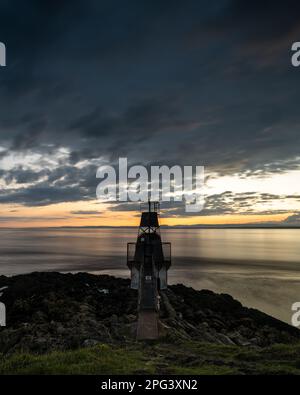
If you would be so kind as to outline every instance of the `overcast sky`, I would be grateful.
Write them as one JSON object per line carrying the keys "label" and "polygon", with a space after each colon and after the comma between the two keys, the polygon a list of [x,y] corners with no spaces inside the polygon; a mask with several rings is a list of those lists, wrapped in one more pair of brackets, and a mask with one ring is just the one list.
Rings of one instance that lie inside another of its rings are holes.
{"label": "overcast sky", "polygon": [[131,164],[203,165],[207,176],[206,205],[203,212],[196,216],[186,214],[182,205],[172,205],[165,213],[165,223],[220,223],[276,221],[299,222],[300,202],[300,122],[299,99],[300,69],[291,66],[291,47],[293,42],[300,41],[300,2],[296,0],[261,1],[217,0],[209,2],[202,0],[177,1],[173,0],[115,0],[29,1],[2,0],[0,6],[0,39],[7,47],[7,66],[0,69],[0,226],[17,226],[130,224],[135,212],[131,205],[103,205],[96,201],[96,168],[103,163],[115,164],[119,157],[126,157]]}

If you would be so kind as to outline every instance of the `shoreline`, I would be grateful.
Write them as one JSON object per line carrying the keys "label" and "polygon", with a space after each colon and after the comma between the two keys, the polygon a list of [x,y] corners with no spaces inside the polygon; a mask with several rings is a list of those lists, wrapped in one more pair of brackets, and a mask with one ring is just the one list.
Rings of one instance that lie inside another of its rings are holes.
{"label": "shoreline", "polygon": [[[172,268],[169,274],[169,284],[183,283],[196,289],[210,289],[216,292],[228,293],[239,300],[246,306],[256,308],[288,323],[291,322],[291,305],[299,300],[298,289],[300,285],[300,272],[294,270],[295,262],[251,261],[247,260],[217,259],[204,258],[206,259],[175,257],[172,264]],[[37,262],[32,265],[13,264],[7,271],[1,270],[3,274],[9,276],[27,274],[38,271],[48,273],[54,272],[69,273],[85,272],[98,275],[105,274],[129,279],[129,272],[124,257],[120,255],[113,257],[108,257],[102,262],[95,258],[91,261],[79,259],[77,264],[72,257],[72,264],[66,264],[48,265],[41,260],[41,265]],[[194,270],[198,270],[195,276]]]}
{"label": "shoreline", "polygon": [[75,374],[79,371],[89,374],[104,374],[108,368],[110,373],[185,374],[216,374],[220,373],[253,374],[286,372],[293,374],[300,374],[300,367],[295,365],[295,352],[300,349],[300,330],[262,312],[245,306],[228,294],[218,294],[208,290],[199,291],[181,284],[171,285],[163,294],[159,316],[161,337],[153,343],[136,342],[137,302],[137,292],[129,288],[129,280],[105,275],[98,276],[86,273],[64,274],[55,272],[47,273],[36,272],[31,274],[10,277],[0,276],[1,301],[7,305],[7,327],[0,327],[0,374],[8,373],[12,371],[18,374],[40,372],[56,374]]}

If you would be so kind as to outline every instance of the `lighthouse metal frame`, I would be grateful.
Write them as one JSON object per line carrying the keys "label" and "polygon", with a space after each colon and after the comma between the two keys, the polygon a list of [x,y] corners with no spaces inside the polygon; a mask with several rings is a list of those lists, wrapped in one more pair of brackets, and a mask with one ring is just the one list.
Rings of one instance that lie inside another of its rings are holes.
{"label": "lighthouse metal frame", "polygon": [[141,219],[136,243],[128,243],[127,248],[127,264],[131,272],[131,288],[138,290],[138,318],[137,337],[140,339],[154,339],[159,336],[158,325],[159,297],[160,289],[167,289],[167,272],[171,264],[171,243],[162,243],[160,233],[160,228],[158,216],[159,214],[159,202],[149,202],[147,204],[147,211],[142,207]]}

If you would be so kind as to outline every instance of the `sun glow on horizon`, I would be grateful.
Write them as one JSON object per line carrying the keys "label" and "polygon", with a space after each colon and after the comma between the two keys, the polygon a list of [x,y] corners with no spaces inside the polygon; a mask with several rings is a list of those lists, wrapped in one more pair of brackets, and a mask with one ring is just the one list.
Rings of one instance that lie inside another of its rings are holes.
{"label": "sun glow on horizon", "polygon": [[[255,176],[243,177],[237,175],[217,177],[209,177],[204,190],[212,206],[207,208],[205,214],[191,215],[187,216],[184,212],[178,213],[166,210],[162,211],[161,220],[162,224],[171,226],[180,225],[209,225],[248,224],[271,222],[279,223],[300,210],[300,170],[293,170],[278,174],[272,174],[267,177],[259,177]],[[94,200],[83,200],[85,201],[65,202],[35,207],[16,204],[0,204],[0,227],[13,227],[17,228],[30,227],[91,226],[138,226],[139,220],[139,211],[118,211],[109,203],[105,203]],[[214,212],[214,207],[229,207],[231,212],[218,213]],[[218,201],[221,195],[222,200]]]}
{"label": "sun glow on horizon", "polygon": [[[108,207],[104,207],[100,204],[81,202],[75,203],[61,203],[49,206],[36,207],[10,206],[2,207],[2,219],[0,227],[24,228],[41,227],[80,226],[84,227],[89,226],[138,226],[140,211],[110,211]],[[279,222],[284,220],[289,216],[293,214],[293,212],[281,214],[260,214],[246,215],[236,214],[203,216],[199,215],[186,217],[182,216],[170,217],[162,212],[160,217],[162,225],[172,226],[181,225],[213,225],[244,224],[270,222]],[[6,214],[4,218],[4,211]]]}

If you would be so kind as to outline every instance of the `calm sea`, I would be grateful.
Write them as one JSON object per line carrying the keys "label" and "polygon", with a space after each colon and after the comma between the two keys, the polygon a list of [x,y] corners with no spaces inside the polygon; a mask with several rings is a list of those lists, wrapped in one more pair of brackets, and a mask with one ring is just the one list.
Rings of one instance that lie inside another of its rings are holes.
{"label": "calm sea", "polygon": [[[173,263],[169,273],[169,283],[183,283],[198,289],[210,289],[217,292],[229,293],[247,306],[257,308],[287,322],[291,320],[291,305],[300,300],[300,230],[295,229],[163,229],[163,239],[172,243]],[[32,230],[0,229],[0,274],[12,275],[37,271],[61,271],[66,272],[87,271],[93,273],[102,273],[125,277],[129,275],[126,265],[126,243],[135,241],[137,233],[135,229],[102,229],[38,229]]]}

